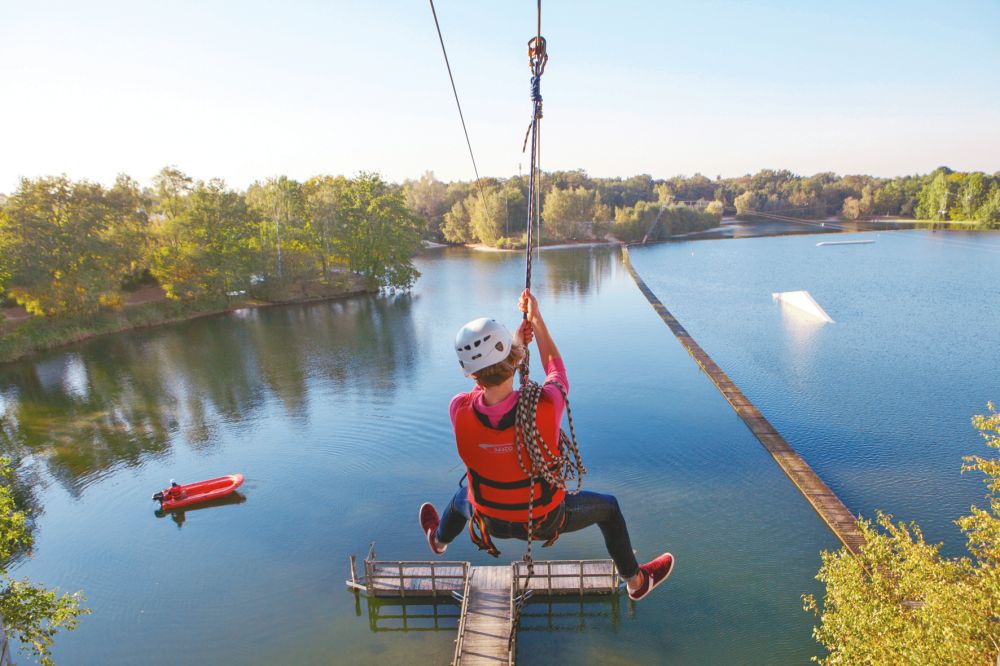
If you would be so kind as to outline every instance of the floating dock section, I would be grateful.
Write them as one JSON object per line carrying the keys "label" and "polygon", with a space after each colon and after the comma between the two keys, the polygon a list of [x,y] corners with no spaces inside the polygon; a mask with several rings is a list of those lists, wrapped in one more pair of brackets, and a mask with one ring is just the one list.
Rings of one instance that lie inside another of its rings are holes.
{"label": "floating dock section", "polygon": [[533,596],[565,596],[612,595],[618,592],[621,580],[612,560],[559,560],[534,562],[534,572],[529,574],[527,562],[519,561],[507,566],[472,566],[469,562],[445,561],[377,561],[373,543],[364,562],[364,578],[357,577],[355,557],[351,557],[351,578],[347,583],[348,587],[377,598],[458,600],[461,604],[453,665],[513,665],[515,660],[517,607]]}
{"label": "floating dock section", "polygon": [[709,377],[747,426],[833,532],[851,553],[858,554],[865,543],[855,517],[842,502],[805,461],[787,442],[680,324],[645,283],[632,266],[627,247],[622,246],[625,267],[645,297],[681,344]]}

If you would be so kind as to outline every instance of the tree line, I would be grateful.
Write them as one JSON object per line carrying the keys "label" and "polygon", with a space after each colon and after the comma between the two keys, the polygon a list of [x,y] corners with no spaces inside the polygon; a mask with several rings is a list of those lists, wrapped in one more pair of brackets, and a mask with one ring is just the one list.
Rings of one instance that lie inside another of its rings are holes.
{"label": "tree line", "polygon": [[[558,171],[542,174],[541,189],[543,235],[554,241],[594,238],[609,233],[621,240],[639,240],[652,229],[654,236],[664,237],[712,226],[724,212],[751,219],[757,213],[777,213],[806,219],[896,217],[933,221],[966,221],[982,228],[1000,228],[1000,173],[958,172],[942,166],[929,174],[887,178],[862,175],[839,175],[828,172],[803,177],[786,170],[765,170],[739,177],[711,179],[700,174],[658,180],[645,173],[627,178],[592,178],[584,170]],[[521,245],[527,218],[528,176],[442,183],[429,171],[418,179],[404,181],[403,188],[410,208],[422,218],[424,238],[455,243],[478,242],[495,246]]]}
{"label": "tree line", "polygon": [[352,274],[360,277],[370,289],[410,287],[419,275],[411,260],[420,247],[420,220],[409,211],[402,189],[375,174],[363,173],[354,178],[317,176],[301,182],[282,176],[256,182],[244,192],[230,188],[221,180],[196,181],[174,167],[163,168],[146,188],[129,176],[120,175],[111,187],[63,176],[22,179],[16,191],[0,203],[0,294],[39,316],[85,315],[122,305],[124,291],[144,281],[157,281],[171,300],[186,301],[227,298],[264,288],[279,291],[286,285],[307,280],[330,282]]}
{"label": "tree line", "polygon": [[[628,178],[591,178],[583,170],[546,172],[540,180],[541,230],[543,241],[558,242],[600,239],[609,234],[622,241],[639,240],[652,228],[655,239],[718,225],[723,209],[721,205],[711,206],[711,197],[694,206],[674,194],[666,184],[647,175],[639,175]],[[425,238],[451,243],[478,243],[499,247],[519,247],[524,245],[528,210],[528,177],[524,175],[505,179],[485,178],[478,181],[442,183],[430,172],[426,172],[420,179],[404,181],[403,186],[410,208],[422,219]]]}
{"label": "tree line", "polygon": [[[174,167],[166,167],[146,187],[122,174],[111,187],[63,176],[23,179],[14,193],[0,199],[0,297],[38,315],[83,314],[121,306],[124,292],[142,281],[158,281],[170,299],[183,302],[216,299],[248,292],[273,293],[303,280],[335,281],[346,275],[359,275],[371,289],[410,287],[418,275],[411,261],[422,239],[455,243],[481,243],[498,247],[523,247],[528,207],[528,176],[443,183],[430,172],[396,186],[375,174],[313,177],[301,183],[284,175],[256,182],[244,191],[230,188],[221,180],[196,181]],[[625,241],[663,238],[716,226],[725,212],[750,219],[761,212],[815,220],[835,216],[853,220],[883,216],[936,220],[961,220],[983,228],[1000,228],[1000,173],[958,172],[943,166],[928,174],[892,178],[824,173],[803,177],[786,170],[765,170],[739,177],[711,179],[701,174],[661,179],[642,174],[626,178],[597,178],[581,170],[547,172],[540,180],[541,228],[544,241],[560,242],[612,237]]]}

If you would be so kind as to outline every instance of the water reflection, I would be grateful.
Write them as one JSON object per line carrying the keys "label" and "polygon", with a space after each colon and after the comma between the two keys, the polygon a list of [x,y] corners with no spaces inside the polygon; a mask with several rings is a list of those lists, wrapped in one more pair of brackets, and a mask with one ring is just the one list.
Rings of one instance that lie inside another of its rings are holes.
{"label": "water reflection", "polygon": [[[437,602],[429,600],[404,601],[380,599],[365,597],[370,630],[375,633],[386,632],[439,631],[441,630],[456,631],[461,607],[453,599],[443,599]],[[355,610],[357,617],[361,615],[361,595],[355,591],[357,599]]]}
{"label": "water reflection", "polygon": [[237,491],[224,497],[206,502],[177,509],[158,509],[154,511],[154,515],[158,518],[169,516],[179,530],[183,525],[187,518],[188,513],[225,506],[245,503],[247,500],[246,496]]}
{"label": "water reflection", "polygon": [[558,293],[581,295],[592,292],[599,292],[602,284],[610,274],[613,261],[619,249],[609,246],[590,247],[585,256],[578,251],[555,250],[545,251],[546,286]]}
{"label": "water reflection", "polygon": [[238,426],[252,422],[272,399],[289,417],[308,420],[309,391],[319,382],[335,390],[350,384],[351,393],[391,398],[398,386],[412,380],[421,348],[412,319],[413,295],[382,298],[370,297],[314,305],[253,309],[160,329],[99,338],[74,351],[53,353],[34,360],[7,365],[0,370],[0,453],[14,458],[22,475],[32,476],[41,467],[75,498],[93,481],[112,468],[138,466],[151,457],[163,456],[180,441],[195,451],[208,452],[221,445],[217,432],[221,423]]}
{"label": "water reflection", "polygon": [[778,300],[774,305],[780,309],[783,331],[788,342],[786,347],[789,357],[785,366],[794,371],[788,377],[794,381],[815,361],[817,338],[827,323],[812,316],[793,306]]}
{"label": "water reflection", "polygon": [[[533,597],[521,613],[518,634],[544,632],[571,632],[582,633],[592,629],[607,630],[617,633],[622,621],[622,594],[604,596],[572,597]],[[460,605],[452,599],[444,598],[437,600],[427,599],[405,600],[364,597],[355,591],[356,599],[355,613],[359,618],[362,614],[362,599],[366,605],[370,631],[374,633],[394,632],[456,631],[460,615]],[[629,603],[628,619],[634,619],[634,604]]]}

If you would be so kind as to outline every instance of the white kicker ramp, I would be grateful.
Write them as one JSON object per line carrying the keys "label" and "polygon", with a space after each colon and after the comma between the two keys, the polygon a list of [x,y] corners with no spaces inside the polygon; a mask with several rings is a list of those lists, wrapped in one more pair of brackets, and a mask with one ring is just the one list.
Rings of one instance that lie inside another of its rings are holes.
{"label": "white kicker ramp", "polygon": [[806,314],[815,319],[827,323],[834,323],[834,321],[827,313],[813,298],[807,291],[791,291],[787,292],[780,292],[772,294],[773,299],[780,302],[784,305],[796,308],[799,311]]}

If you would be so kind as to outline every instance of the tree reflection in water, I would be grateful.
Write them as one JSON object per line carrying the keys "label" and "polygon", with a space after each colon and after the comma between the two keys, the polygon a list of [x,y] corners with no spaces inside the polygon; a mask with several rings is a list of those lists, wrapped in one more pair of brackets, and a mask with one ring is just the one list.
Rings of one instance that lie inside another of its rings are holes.
{"label": "tree reflection in water", "polygon": [[22,479],[36,477],[41,468],[76,498],[88,484],[113,468],[138,466],[151,456],[165,455],[178,441],[203,452],[218,446],[217,425],[249,427],[268,401],[276,399],[290,417],[306,418],[310,387],[315,379],[336,389],[350,382],[353,393],[392,395],[398,381],[412,379],[418,351],[411,313],[412,295],[365,297],[325,303],[246,310],[157,329],[98,338],[68,351],[55,352],[0,368],[0,454],[13,458]]}
{"label": "tree reflection in water", "polygon": [[558,293],[580,295],[600,291],[601,285],[609,277],[614,255],[619,251],[617,246],[595,246],[588,249],[588,257],[582,258],[579,251],[566,251],[559,249],[546,251],[544,264],[547,284]]}

